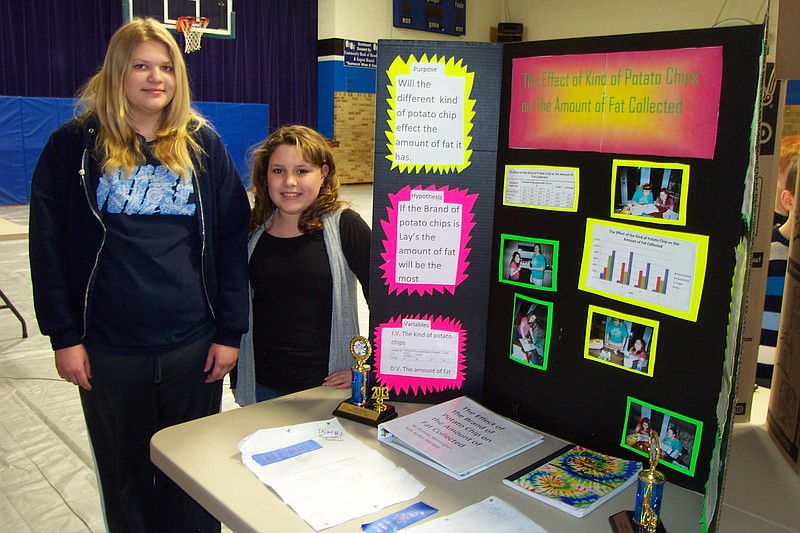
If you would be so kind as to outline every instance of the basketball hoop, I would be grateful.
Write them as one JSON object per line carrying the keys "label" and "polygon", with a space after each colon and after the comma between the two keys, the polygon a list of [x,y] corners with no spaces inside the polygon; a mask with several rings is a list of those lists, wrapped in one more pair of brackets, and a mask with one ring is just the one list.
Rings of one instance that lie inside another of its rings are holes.
{"label": "basketball hoop", "polygon": [[207,27],[209,19],[205,17],[182,16],[177,18],[176,27],[177,31],[184,34],[185,46],[184,52],[188,54],[201,48],[201,40],[203,33],[203,29]]}

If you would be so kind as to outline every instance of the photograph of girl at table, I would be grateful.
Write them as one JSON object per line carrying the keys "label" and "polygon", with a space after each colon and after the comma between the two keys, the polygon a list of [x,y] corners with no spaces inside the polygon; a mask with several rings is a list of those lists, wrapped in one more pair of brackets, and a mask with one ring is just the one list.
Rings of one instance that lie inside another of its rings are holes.
{"label": "photograph of girl at table", "polygon": [[678,220],[678,214],[676,210],[676,203],[671,191],[665,188],[662,188],[658,196],[655,200],[654,204],[659,211],[662,219]]}
{"label": "photograph of girl at table", "polygon": [[520,278],[520,272],[522,267],[521,262],[521,257],[519,252],[515,251],[512,255],[512,260],[508,263],[509,271],[509,279],[511,280],[518,281]]}
{"label": "photograph of girl at table", "polygon": [[625,349],[629,336],[629,332],[628,325],[619,318],[615,317],[607,317],[605,330],[604,333],[604,346],[609,349],[613,349],[618,351],[622,351]]}
{"label": "photograph of girl at table", "polygon": [[640,371],[645,371],[648,366],[648,354],[645,348],[644,340],[640,338],[635,338],[630,344],[627,355],[625,353],[625,366]]}
{"label": "photograph of girl at table", "polygon": [[682,194],[687,194],[685,188],[688,182],[689,166],[675,163],[666,164],[653,162],[616,160],[614,164],[612,189],[615,193],[612,202],[611,216],[615,218],[640,217],[649,222],[672,224],[684,223],[679,208]]}
{"label": "photograph of girl at table", "polygon": [[586,353],[585,357],[597,361],[623,368],[627,370],[640,372],[652,376],[653,363],[652,350],[655,346],[655,327],[642,318],[627,316],[623,317],[607,314],[610,310],[590,306],[589,312]]}
{"label": "photograph of girl at table", "polygon": [[550,304],[524,298],[520,295],[515,295],[515,309],[512,328],[512,337],[510,359],[542,370],[546,369],[548,346],[548,324],[550,312]]}
{"label": "photograph of girl at table", "polygon": [[251,180],[255,201],[250,220],[251,237],[248,244],[251,297],[250,331],[243,337],[236,373],[230,376],[237,403],[245,405],[321,385],[345,388],[351,387],[353,362],[349,346],[352,337],[359,334],[356,281],[360,282],[364,297],[368,298],[371,230],[365,221],[338,198],[339,181],[329,144],[317,131],[304,126],[283,126],[272,133],[253,153]]}
{"label": "photograph of girl at table", "polygon": [[659,444],[662,454],[660,463],[678,471],[692,475],[694,470],[694,461],[696,446],[695,440],[700,433],[702,423],[681,415],[657,408],[649,404],[639,402],[629,396],[625,432],[621,445],[645,455],[649,453],[649,444],[654,432],[658,434]]}
{"label": "photograph of girl at table", "polygon": [[501,235],[500,269],[499,281],[530,288],[545,290],[556,290],[557,258],[557,242],[548,240],[506,235]]}
{"label": "photograph of girl at table", "polygon": [[651,186],[649,183],[645,183],[642,185],[637,187],[636,191],[635,191],[631,200],[633,204],[644,205],[653,203],[653,196],[651,190]]}

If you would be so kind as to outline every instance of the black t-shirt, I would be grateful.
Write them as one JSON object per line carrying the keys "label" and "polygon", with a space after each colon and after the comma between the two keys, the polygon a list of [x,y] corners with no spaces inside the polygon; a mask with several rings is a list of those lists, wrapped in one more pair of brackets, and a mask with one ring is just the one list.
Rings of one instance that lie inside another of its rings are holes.
{"label": "black t-shirt", "polygon": [[[332,297],[332,280],[328,258],[321,231],[290,238],[276,238],[264,232],[250,257],[249,274],[253,295],[253,340],[256,381],[264,386],[287,393],[321,385],[328,372],[328,356],[330,340]],[[369,227],[354,211],[344,210],[340,224],[342,244],[350,268],[355,272],[365,291],[368,286],[369,260]]]}
{"label": "black t-shirt", "polygon": [[106,228],[106,237],[99,259],[89,304],[89,325],[84,342],[90,348],[121,353],[153,353],[170,350],[195,340],[210,331],[212,320],[204,292],[201,271],[201,243],[194,187],[192,180],[185,182],[180,177],[149,157],[147,164],[137,168],[131,177],[122,178],[119,172],[101,177],[96,194],[100,213]]}

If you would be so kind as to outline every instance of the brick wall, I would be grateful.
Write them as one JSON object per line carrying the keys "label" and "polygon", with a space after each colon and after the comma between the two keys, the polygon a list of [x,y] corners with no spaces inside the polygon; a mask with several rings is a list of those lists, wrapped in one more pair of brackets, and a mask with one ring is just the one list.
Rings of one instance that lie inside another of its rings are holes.
{"label": "brick wall", "polygon": [[335,140],[338,145],[332,148],[337,168],[337,173],[342,184],[365,183],[373,183],[373,171],[375,124],[375,108],[376,94],[358,93],[334,92],[334,130]]}

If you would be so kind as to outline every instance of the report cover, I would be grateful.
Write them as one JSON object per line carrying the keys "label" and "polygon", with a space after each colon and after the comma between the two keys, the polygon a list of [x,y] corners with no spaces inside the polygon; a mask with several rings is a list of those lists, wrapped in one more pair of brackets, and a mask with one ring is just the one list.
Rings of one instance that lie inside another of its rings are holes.
{"label": "report cover", "polygon": [[538,444],[544,439],[541,434],[491,411],[465,396],[463,396],[378,425],[379,440],[457,479],[464,479]]}
{"label": "report cover", "polygon": [[525,494],[581,518],[634,482],[642,465],[636,461],[627,460],[596,452],[580,446],[570,444],[504,479],[503,483]]}

